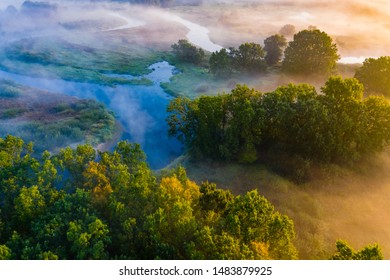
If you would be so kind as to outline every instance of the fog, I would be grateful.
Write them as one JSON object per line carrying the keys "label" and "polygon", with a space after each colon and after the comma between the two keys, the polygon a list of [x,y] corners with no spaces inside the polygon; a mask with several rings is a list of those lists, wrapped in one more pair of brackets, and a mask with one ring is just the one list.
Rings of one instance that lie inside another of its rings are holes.
{"label": "fog", "polygon": [[[87,49],[92,53],[100,50],[124,53],[140,58],[145,53],[157,51],[169,51],[171,45],[181,39],[185,38],[209,51],[214,51],[224,47],[236,46],[247,41],[262,43],[265,38],[278,32],[285,24],[293,24],[297,32],[313,25],[328,33],[336,43],[344,63],[362,62],[366,57],[377,57],[390,54],[390,7],[385,0],[358,1],[287,1],[279,0],[249,1],[218,0],[212,1],[188,1],[197,5],[186,6],[182,3],[166,8],[150,7],[106,1],[44,1],[58,6],[56,10],[44,16],[23,13],[21,7],[24,1],[2,0],[0,4],[0,47],[5,47],[24,38],[36,38],[57,37]],[[0,77],[13,79],[23,84],[81,98],[93,98],[103,103],[114,112],[123,129],[123,139],[139,142],[146,151],[150,165],[156,169],[164,167],[181,154],[182,148],[180,143],[166,136],[165,108],[171,98],[161,89],[160,82],[168,82],[175,71],[169,64],[158,64],[159,70],[142,76],[153,81],[153,86],[104,86],[60,80],[45,64],[34,77],[2,71]],[[356,182],[352,176],[346,176],[343,182],[337,181],[335,186],[311,191],[317,207],[328,214],[322,216],[320,224],[327,242],[337,238],[348,239],[355,246],[362,246],[368,243],[379,242],[386,251],[385,256],[390,259],[390,248],[388,216],[390,178],[384,176],[385,172],[372,179],[366,174]],[[315,215],[298,204],[299,214],[290,209],[291,215],[297,217]],[[284,201],[277,197],[273,201],[279,209],[289,212],[282,204],[291,198],[286,191]],[[385,157],[381,168],[388,171],[390,167],[389,155]],[[4,66],[14,62],[5,55],[1,57]],[[267,90],[273,90],[281,81],[276,78]],[[10,5],[14,6],[18,12],[6,8]],[[213,181],[212,175],[208,174],[207,179]],[[276,191],[270,188],[269,196]],[[65,54],[56,53],[60,59]],[[290,201],[286,205],[299,203]],[[334,182],[330,178],[329,187]],[[265,84],[269,81],[258,81]]]}
{"label": "fog", "polygon": [[355,56],[360,57],[368,57],[386,55],[390,52],[389,42],[390,38],[390,27],[388,20],[390,13],[390,9],[387,2],[382,0],[366,1],[310,1],[306,0],[296,1],[242,1],[235,5],[236,9],[220,9],[220,15],[214,33],[212,37],[220,43],[228,42],[226,38],[234,37],[237,45],[242,40],[247,40],[251,38],[255,41],[262,43],[264,38],[279,31],[284,24],[291,24],[295,26],[297,31],[304,29],[310,26],[315,26],[331,35],[337,44],[341,55],[349,57]]}
{"label": "fog", "polygon": [[[306,0],[296,1],[269,0],[261,1],[203,1],[203,6],[186,6],[180,5],[165,9],[149,8],[145,6],[132,6],[115,2],[97,1],[99,2],[81,1],[52,0],[46,2],[59,5],[58,12],[52,17],[28,19],[24,17],[17,16],[2,22],[2,33],[29,31],[29,36],[40,35],[47,35],[53,33],[64,33],[69,30],[62,28],[64,23],[83,21],[85,28],[88,22],[91,31],[114,30],[125,30],[128,40],[136,40],[144,44],[152,44],[169,49],[168,40],[187,36],[193,43],[199,45],[201,40],[206,50],[213,51],[223,47],[236,46],[245,41],[254,41],[262,43],[265,38],[280,31],[285,24],[295,25],[297,32],[310,26],[315,26],[331,35],[337,44],[342,57],[360,57],[376,57],[389,54],[390,48],[390,24],[388,20],[390,13],[390,9],[385,1],[379,0],[369,1],[310,1]],[[1,1],[0,8],[5,10],[10,4],[20,10],[22,1]],[[139,34],[130,28],[142,26],[143,38]],[[73,29],[72,33],[82,31]],[[115,34],[121,37],[126,34]],[[207,44],[203,43],[207,40],[211,40]],[[351,62],[347,58],[344,62]],[[161,35],[156,37],[156,32]]]}
{"label": "fog", "polygon": [[[148,161],[152,168],[162,168],[181,154],[181,146],[177,140],[168,138],[165,109],[171,97],[164,93],[160,86],[160,82],[168,82],[173,73],[173,67],[165,63],[159,63],[151,66],[151,73],[142,77],[152,80],[154,85],[146,86],[136,86],[126,85],[114,87],[68,81],[63,80],[47,67],[43,61],[42,67],[30,74],[35,77],[28,77],[29,72],[24,73],[17,65],[20,60],[8,60],[9,49],[5,49],[5,56],[2,60],[3,68],[16,67],[18,74],[1,71],[0,77],[10,79],[24,85],[50,91],[56,93],[71,95],[81,98],[91,98],[103,103],[114,112],[123,129],[123,138],[141,144],[147,155]],[[120,32],[146,25],[142,16],[132,16],[139,13],[145,7],[137,7],[131,8],[127,5],[114,4],[106,7],[104,3],[97,5],[90,3],[76,4],[72,3],[65,6],[56,5],[53,11],[45,9],[40,10],[30,14],[26,14],[26,9],[16,6],[17,11],[11,16],[9,8],[2,13],[1,29],[2,41],[4,45],[26,39],[38,38],[37,42],[23,44],[23,48],[32,48],[27,53],[35,55],[34,45],[45,44],[46,40],[52,42],[52,38],[63,40],[84,51],[94,53],[99,50],[128,52],[133,50],[134,45],[121,46],[128,35]],[[62,61],[64,55],[61,50],[54,50],[53,55],[55,60]],[[138,48],[145,46],[143,41],[137,43]],[[142,78],[123,75],[125,79]],[[42,49],[48,48],[51,54],[50,43]],[[39,57],[45,59],[45,53]],[[141,38],[136,33],[134,37]],[[150,11],[153,15],[156,11]],[[79,59],[85,59],[82,55]],[[44,13],[46,17],[40,16]],[[84,65],[83,60],[80,65]]]}

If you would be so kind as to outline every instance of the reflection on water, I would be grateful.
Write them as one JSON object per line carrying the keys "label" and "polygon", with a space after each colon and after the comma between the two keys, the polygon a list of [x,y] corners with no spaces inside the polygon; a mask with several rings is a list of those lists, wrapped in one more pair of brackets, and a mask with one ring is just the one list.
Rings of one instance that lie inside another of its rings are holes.
{"label": "reflection on water", "polygon": [[164,92],[160,85],[161,82],[168,82],[174,68],[166,62],[160,62],[149,66],[154,71],[144,76],[155,83],[151,86],[120,85],[113,87],[103,86],[95,84],[74,82],[55,79],[36,78],[0,71],[0,78],[9,79],[14,81],[23,85],[82,98],[94,99],[103,103],[114,112],[117,119],[122,125],[124,129],[124,139],[139,143],[147,154],[148,162],[153,169],[163,168],[179,155],[180,155],[182,146],[176,139],[169,138],[167,134],[167,125],[165,121],[167,115],[166,108],[171,97]]}

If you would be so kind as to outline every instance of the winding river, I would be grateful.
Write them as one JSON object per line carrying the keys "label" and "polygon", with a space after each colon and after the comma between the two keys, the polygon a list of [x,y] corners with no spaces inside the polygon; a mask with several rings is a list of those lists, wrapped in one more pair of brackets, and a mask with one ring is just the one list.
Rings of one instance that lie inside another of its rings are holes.
{"label": "winding river", "polygon": [[189,41],[193,44],[198,46],[207,51],[212,52],[220,51],[223,47],[214,43],[210,40],[209,33],[209,29],[198,24],[191,22],[180,17],[169,13],[165,12],[162,16],[165,20],[178,22],[185,26],[189,31],[186,36]]}
{"label": "winding river", "polygon": [[[178,16],[165,11],[161,11],[159,15],[164,20],[177,22],[185,26],[189,30],[186,36],[189,41],[193,44],[198,46],[207,51],[211,52],[220,51],[223,47],[214,43],[210,40],[209,33],[209,29],[200,25],[187,20],[182,18]],[[121,14],[115,13],[111,13],[110,15],[123,20],[126,23],[117,27],[105,30],[105,32],[109,31],[113,31],[127,29],[141,26],[146,24],[146,22],[131,17],[125,16]]]}
{"label": "winding river", "polygon": [[[147,156],[148,163],[152,169],[158,169],[163,168],[182,153],[182,146],[180,142],[175,139],[168,137],[167,132],[168,127],[165,120],[167,116],[166,109],[169,102],[172,97],[165,93],[160,84],[169,81],[173,74],[174,67],[165,62],[154,63],[149,68],[153,71],[144,77],[152,81],[154,85],[150,86],[118,85],[114,87],[104,86],[88,83],[83,83],[68,81],[57,79],[49,79],[25,76],[4,71],[0,71],[0,78],[9,79],[26,86],[33,87],[53,92],[70,95],[80,98],[87,98],[96,100],[105,104],[108,108],[114,112],[117,119],[121,124],[124,130],[122,138],[138,143],[141,145]],[[208,29],[196,24],[185,20],[179,17],[168,14],[164,14],[165,19],[179,22],[186,26],[189,30],[187,37],[193,43],[209,51],[214,51],[223,48],[212,43],[208,36]],[[105,30],[103,32],[113,31],[137,27],[145,24],[145,22],[116,13],[110,15],[124,20],[124,24],[120,26]],[[124,78],[133,79],[131,75],[119,75]]]}
{"label": "winding river", "polygon": [[[152,169],[159,169],[164,167],[182,153],[182,145],[175,139],[168,137],[167,132],[168,127],[165,121],[167,115],[166,108],[171,98],[161,87],[160,83],[169,81],[173,74],[174,67],[165,62],[159,62],[150,66],[152,72],[144,77],[153,81],[153,86],[120,85],[113,87],[97,85],[98,84],[82,83],[52,79],[36,78],[0,71],[0,78],[9,79],[23,85],[28,86],[77,97],[93,99],[103,103],[114,112],[117,119],[122,125],[124,132],[122,137],[129,140],[140,144],[147,155],[147,160]],[[125,78],[134,78],[129,75],[121,75]]]}
{"label": "winding river", "polygon": [[125,24],[120,26],[104,30],[102,31],[113,31],[120,30],[137,27],[145,25],[145,22],[140,20],[127,17],[117,13],[111,13],[110,15],[123,20],[126,22]]}
{"label": "winding river", "polygon": [[[121,123],[124,130],[123,138],[140,144],[147,155],[149,165],[154,169],[159,169],[164,167],[182,153],[182,146],[178,141],[167,136],[166,108],[171,97],[165,93],[159,84],[169,81],[173,74],[174,67],[165,62],[159,62],[150,66],[152,72],[144,77],[153,81],[153,86],[119,85],[115,87],[111,87],[94,84],[31,77],[0,71],[0,78],[11,79],[23,85],[74,96],[81,98],[90,98],[102,102],[115,113],[117,120]],[[213,52],[219,50],[223,47],[213,43],[208,36],[209,29],[172,14],[166,12],[161,16],[166,20],[179,22],[189,29],[187,37],[190,42],[208,51]],[[105,32],[137,27],[145,24],[145,22],[115,13],[113,16],[123,19],[125,24],[105,31]],[[364,58],[349,58],[341,61],[345,63],[352,63],[361,62]],[[132,79],[131,75],[122,75],[122,77]]]}
{"label": "winding river", "polygon": [[[186,36],[189,41],[193,44],[200,47],[205,50],[211,52],[220,51],[223,47],[219,45],[212,42],[209,36],[209,29],[205,27],[195,23],[182,18],[178,16],[165,11],[160,14],[161,18],[167,21],[172,21],[177,22],[185,26],[189,30]],[[109,29],[104,31],[111,31],[132,28],[144,25],[145,22],[126,16],[117,13],[113,13],[110,15],[120,18],[126,22],[124,25]],[[367,57],[358,57],[348,56],[346,57],[341,57],[338,62],[344,64],[362,64]],[[301,13],[295,16],[305,21],[310,18],[310,14],[305,13]]]}

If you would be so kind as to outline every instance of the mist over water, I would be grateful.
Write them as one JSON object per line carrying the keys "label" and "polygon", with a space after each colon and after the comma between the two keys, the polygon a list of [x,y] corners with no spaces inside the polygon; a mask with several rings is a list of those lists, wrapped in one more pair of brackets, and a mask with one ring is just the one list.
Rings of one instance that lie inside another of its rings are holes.
{"label": "mist over water", "polygon": [[[159,169],[164,167],[182,153],[182,146],[178,140],[167,137],[168,128],[165,120],[167,116],[166,108],[171,97],[164,92],[159,83],[169,82],[174,67],[165,62],[154,63],[149,68],[153,71],[143,77],[152,81],[154,85],[148,86],[118,85],[114,87],[104,86],[88,83],[82,83],[50,78],[43,78],[48,74],[44,68],[41,73],[36,73],[38,77],[29,77],[0,70],[0,77],[12,80],[23,85],[58,93],[65,94],[81,98],[93,99],[103,103],[115,113],[116,118],[121,124],[124,131],[122,138],[140,144],[147,155],[148,162],[153,169]],[[100,3],[95,6],[82,0],[80,5],[70,1],[48,1],[47,3],[63,3],[67,5],[56,9],[55,16],[44,18],[22,14],[21,2],[19,6],[14,3],[1,3],[4,8],[9,4],[15,4],[20,22],[13,21],[2,26],[4,33],[3,41],[13,42],[24,38],[30,38],[46,36],[55,36],[78,43],[88,39],[87,44],[92,43],[91,47],[105,47],[103,42],[99,40],[99,34],[116,34],[111,32],[126,31],[149,24],[138,13],[143,10],[152,12],[152,17],[156,14],[156,10],[139,7],[135,10],[127,9],[131,6],[113,4],[103,8]],[[165,12],[167,22],[173,19],[189,29],[189,39],[199,46],[211,51],[222,48],[209,40],[208,29]],[[130,79],[137,78],[130,75],[111,75],[117,77]],[[85,24],[94,24],[95,28],[83,30]],[[118,33],[119,38],[124,37],[122,33]],[[104,24],[106,20],[106,25],[99,24],[100,19]]]}
{"label": "mist over water", "polygon": [[145,22],[135,19],[123,16],[123,15],[116,13],[112,13],[109,15],[116,17],[125,21],[126,23],[123,25],[117,27],[111,28],[102,31],[111,31],[120,30],[142,26],[146,23]]}
{"label": "mist over water", "polygon": [[[167,116],[166,108],[171,97],[164,92],[159,83],[168,83],[174,68],[166,62],[154,63],[149,68],[153,71],[143,77],[153,82],[152,86],[119,85],[112,87],[95,84],[74,82],[57,79],[41,78],[46,76],[44,68],[41,73],[37,73],[38,77],[31,77],[0,71],[0,78],[9,79],[26,86],[82,98],[94,99],[103,103],[115,113],[116,118],[121,124],[124,131],[122,138],[140,144],[147,155],[148,162],[152,168],[157,169],[164,167],[182,153],[182,146],[178,140],[167,137],[168,128],[165,120]],[[8,5],[14,5],[19,12],[15,15],[20,18],[20,22],[13,21],[2,26],[5,35],[3,39],[10,42],[21,39],[48,36],[55,36],[78,42],[83,42],[84,38],[92,38],[92,47],[105,46],[97,39],[93,39],[94,35],[105,34],[115,34],[110,32],[126,31],[149,24],[148,20],[161,13],[160,19],[167,23],[174,21],[188,28],[187,38],[193,43],[211,52],[223,48],[212,42],[208,36],[209,30],[202,26],[165,11],[139,7],[133,10],[127,5],[110,4],[106,6],[102,3],[91,4],[86,1],[75,2],[71,1],[45,1],[51,4],[65,4],[55,9],[55,16],[43,19],[34,15],[22,14],[21,0],[20,3],[12,2],[1,4],[4,10]],[[95,28],[85,30],[78,28],[91,23],[95,24]],[[138,78],[130,75],[108,75],[128,79]],[[146,16],[139,13],[141,11],[150,12],[151,15]],[[99,24],[99,20],[107,21],[106,26]],[[119,32],[117,36],[124,36]]]}
{"label": "mist over water", "polygon": [[122,139],[132,141],[140,144],[147,155],[148,162],[153,169],[159,169],[164,167],[182,153],[182,146],[179,141],[173,138],[169,138],[167,134],[168,127],[165,121],[167,115],[166,108],[171,97],[164,92],[160,85],[161,82],[168,82],[174,68],[166,62],[155,63],[150,68],[154,70],[149,74],[144,76],[155,82],[152,86],[118,85],[114,87],[104,86],[95,84],[74,82],[55,79],[36,78],[0,71],[0,78],[13,80],[23,85],[58,93],[65,94],[81,98],[93,99],[103,103],[114,112],[117,119],[121,124],[124,130]]}
{"label": "mist over water", "polygon": [[[42,36],[59,36],[76,43],[87,44],[97,48],[105,48],[111,39],[116,48],[126,47],[126,44],[139,41],[147,47],[150,41],[154,43],[161,39],[168,46],[185,36],[192,43],[210,52],[217,51],[224,47],[234,46],[236,41],[240,43],[247,41],[261,41],[264,37],[276,33],[284,24],[294,24],[298,30],[313,25],[333,35],[343,57],[339,62],[346,63],[362,63],[366,57],[374,57],[385,54],[386,44],[381,46],[375,45],[375,32],[366,32],[372,27],[375,18],[390,14],[387,8],[382,9],[386,3],[378,0],[367,3],[363,1],[352,1],[348,4],[331,1],[319,1],[315,2],[306,0],[296,1],[210,1],[199,7],[200,11],[198,16],[186,17],[186,8],[162,9],[131,5],[108,1],[82,1],[52,0],[46,2],[59,5],[55,16],[45,18],[39,17],[30,17],[21,13],[21,4],[25,1],[1,1],[0,8],[4,10],[9,5],[15,6],[19,13],[15,18],[9,17],[10,21],[3,21],[0,27],[2,31],[2,43],[27,38]],[[160,88],[159,82],[168,82],[172,74],[172,67],[165,64],[156,64],[154,72],[144,77],[153,81],[153,86],[117,86],[113,88],[90,84],[70,82],[59,80],[25,77],[2,72],[3,77],[7,76],[23,84],[61,93],[73,95],[82,98],[91,98],[101,101],[117,114],[117,119],[123,124],[127,138],[141,144],[147,153],[152,166],[160,167],[180,153],[180,145],[173,140],[168,140],[166,134],[165,111],[170,97]],[[159,27],[173,25],[184,31],[174,35],[170,29],[164,33],[148,33]],[[68,29],[66,23],[81,25],[81,29]],[[357,37],[357,30],[362,30],[366,36],[364,40]],[[386,31],[386,27],[382,23],[376,31]],[[158,153],[167,147],[166,155]],[[153,147],[153,139],[158,139],[155,145],[161,148]],[[84,30],[86,24],[91,24],[90,29]],[[388,38],[382,35],[385,43]]]}
{"label": "mist over water", "polygon": [[212,52],[220,51],[223,47],[219,45],[212,42],[209,37],[209,31],[207,28],[195,23],[189,21],[182,18],[178,16],[166,13],[163,17],[168,20],[178,22],[182,24],[189,29],[189,31],[186,36],[187,38],[191,43],[200,47],[207,51]]}
{"label": "mist over water", "polygon": [[[132,54],[134,44],[139,49],[155,48],[165,52],[170,51],[170,45],[186,37],[190,42],[211,52],[226,47],[237,46],[244,42],[256,42],[262,44],[265,38],[279,32],[285,24],[294,25],[297,32],[310,26],[314,26],[328,33],[337,45],[341,58],[340,63],[362,63],[366,57],[377,57],[390,54],[390,6],[387,0],[362,1],[313,0],[244,0],[240,1],[226,0],[203,1],[203,6],[180,6],[163,9],[154,7],[136,6],[110,1],[37,0],[61,5],[52,17],[35,17],[21,13],[22,0],[0,0],[0,20],[8,5],[13,5],[19,12],[15,15],[7,15],[0,23],[0,45],[26,38],[55,36],[84,48],[90,46],[93,50],[115,51]],[[325,235],[324,239],[332,245],[336,239],[341,238],[351,241],[356,248],[376,241],[385,249],[386,257],[390,258],[389,222],[387,211],[390,199],[390,155],[386,155],[384,163],[374,170],[382,168],[384,173],[373,176],[363,175],[357,179],[352,175],[337,179],[331,178],[329,185],[314,186],[309,192],[297,185],[300,196],[297,200],[287,191],[276,189],[271,183],[268,194],[263,191],[268,179],[247,178],[247,170],[235,177],[229,168],[215,180],[212,176],[216,174],[215,166],[208,168],[205,180],[220,182],[222,177],[230,188],[237,187],[247,179],[251,182],[246,187],[257,188],[269,197],[276,196],[274,203],[284,210],[286,205],[293,205],[284,213],[296,212],[296,221],[316,219],[311,207],[304,208],[309,193],[313,198],[307,204],[320,208],[322,222],[312,224],[319,227],[318,234]],[[153,169],[163,168],[182,153],[182,146],[178,141],[167,136],[166,107],[171,97],[161,88],[160,83],[168,82],[175,68],[164,61],[150,66],[152,73],[142,76],[154,82],[152,86],[141,86],[119,85],[112,87],[88,83],[79,83],[57,79],[31,77],[0,71],[0,78],[10,79],[24,85],[81,98],[90,98],[102,102],[113,112],[123,128],[122,138],[139,143],[147,154],[148,162]],[[277,80],[271,83],[269,90],[273,90],[279,85]],[[110,75],[130,79],[138,78],[131,75],[116,75]],[[301,223],[303,233],[308,231],[305,223]],[[285,202],[278,195],[286,195]],[[43,71],[36,76],[45,77]],[[287,40],[293,40],[292,34]],[[317,242],[316,236],[311,242]]]}

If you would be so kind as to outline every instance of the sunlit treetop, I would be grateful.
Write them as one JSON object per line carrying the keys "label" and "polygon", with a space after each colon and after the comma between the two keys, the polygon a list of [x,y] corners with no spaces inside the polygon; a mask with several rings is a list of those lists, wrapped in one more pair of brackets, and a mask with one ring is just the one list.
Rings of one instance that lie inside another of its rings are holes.
{"label": "sunlit treetop", "polygon": [[317,29],[313,29],[309,30],[303,30],[294,35],[294,39],[288,45],[285,51],[285,57],[283,63],[283,70],[287,72],[298,74],[319,74],[326,75],[331,73],[335,70],[336,64],[339,58],[337,47],[333,42],[332,38],[326,33]]}
{"label": "sunlit treetop", "polygon": [[363,84],[365,88],[365,93],[370,95],[374,94],[379,95],[384,95],[389,98],[390,94],[390,56],[384,56],[376,59],[374,58],[370,58],[366,59],[361,67],[356,71],[355,78],[359,80]]}

